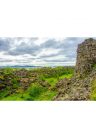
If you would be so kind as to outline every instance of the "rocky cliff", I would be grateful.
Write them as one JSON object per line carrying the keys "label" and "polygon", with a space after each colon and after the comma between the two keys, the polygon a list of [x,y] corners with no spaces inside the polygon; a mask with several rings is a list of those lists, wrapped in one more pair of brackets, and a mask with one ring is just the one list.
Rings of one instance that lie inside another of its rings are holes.
{"label": "rocky cliff", "polygon": [[95,40],[91,38],[90,39],[86,39],[83,43],[79,44],[77,51],[77,55],[76,70],[76,75],[84,76],[84,72],[85,74],[90,72],[90,70],[91,72],[95,63],[96,65],[96,40]]}
{"label": "rocky cliff", "polygon": [[[66,79],[62,80],[57,84],[58,94],[55,98],[55,100],[90,100],[92,99],[93,101],[96,97],[96,65],[96,40],[91,38],[89,39],[87,39],[82,43],[78,45],[77,54],[77,58],[75,70],[73,78],[69,79]],[[94,97],[95,94],[95,98]]]}

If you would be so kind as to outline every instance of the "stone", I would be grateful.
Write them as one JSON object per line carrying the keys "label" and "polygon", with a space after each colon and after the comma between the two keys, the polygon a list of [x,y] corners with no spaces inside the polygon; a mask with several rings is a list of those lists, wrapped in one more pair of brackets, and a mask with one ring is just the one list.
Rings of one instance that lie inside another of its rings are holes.
{"label": "stone", "polygon": [[92,72],[92,69],[94,65],[95,63],[96,65],[96,40],[95,40],[91,38],[90,39],[86,39],[83,43],[79,44],[77,51],[77,59],[75,71],[76,75],[83,76],[84,74],[88,74],[91,70]]}
{"label": "stone", "polygon": [[[57,95],[57,96],[53,99],[57,101],[58,100],[86,100],[90,100],[91,86],[93,80],[96,79],[96,40],[91,38],[89,39],[87,39],[82,43],[78,45],[77,54],[77,59],[75,69],[74,76],[69,80],[71,81],[69,81],[65,79],[61,80],[57,85],[58,94]],[[94,68],[95,66],[95,70]]]}

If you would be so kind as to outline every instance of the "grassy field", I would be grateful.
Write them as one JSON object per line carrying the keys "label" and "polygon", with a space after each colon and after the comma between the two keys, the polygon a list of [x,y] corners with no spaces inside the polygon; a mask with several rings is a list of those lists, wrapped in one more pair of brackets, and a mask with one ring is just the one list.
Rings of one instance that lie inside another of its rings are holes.
{"label": "grassy field", "polygon": [[71,78],[73,75],[74,71],[74,67],[57,67],[53,68],[49,67],[42,67],[44,68],[28,69],[20,69],[8,68],[0,69],[0,100],[7,101],[46,101],[44,100],[49,101],[53,100],[54,96],[58,95],[57,94],[56,85],[61,79],[67,78]]}

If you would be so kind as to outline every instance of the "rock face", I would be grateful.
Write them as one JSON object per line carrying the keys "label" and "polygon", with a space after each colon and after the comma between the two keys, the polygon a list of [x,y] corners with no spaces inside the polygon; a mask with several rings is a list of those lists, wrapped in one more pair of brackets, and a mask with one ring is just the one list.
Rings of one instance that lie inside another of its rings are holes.
{"label": "rock face", "polygon": [[65,79],[60,81],[57,85],[58,89],[58,95],[53,99],[56,100],[90,100],[90,95],[92,90],[92,86],[91,86],[93,81],[96,80],[96,40],[95,40],[91,38],[89,39],[87,39],[82,43],[78,45],[77,54],[77,59],[74,75],[71,79],[67,80],[69,79],[65,80]]}
{"label": "rock face", "polygon": [[79,44],[77,51],[77,55],[76,70],[75,71],[76,75],[82,76],[83,75],[90,72],[90,70],[91,72],[93,67],[95,63],[96,65],[96,40],[95,40],[91,38],[90,39],[86,39],[83,43]]}

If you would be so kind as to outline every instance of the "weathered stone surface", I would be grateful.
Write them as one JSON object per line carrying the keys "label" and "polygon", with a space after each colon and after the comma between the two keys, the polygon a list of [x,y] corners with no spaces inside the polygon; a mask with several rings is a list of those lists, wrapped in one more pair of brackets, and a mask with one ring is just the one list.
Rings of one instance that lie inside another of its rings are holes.
{"label": "weathered stone surface", "polygon": [[79,44],[77,51],[77,60],[75,69],[74,76],[69,82],[69,80],[65,80],[65,79],[58,83],[57,85],[58,95],[53,99],[56,100],[90,100],[91,84],[94,79],[96,79],[96,66],[95,67],[94,69],[94,65],[96,65],[96,46],[96,40],[95,40],[91,38],[90,39],[86,39],[82,44]]}
{"label": "weathered stone surface", "polygon": [[91,38],[90,39],[86,39],[83,43],[79,44],[77,51],[77,55],[76,70],[75,71],[76,75],[77,75],[81,76],[90,72],[91,70],[92,72],[93,65],[96,64],[96,40],[95,40]]}

